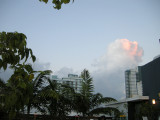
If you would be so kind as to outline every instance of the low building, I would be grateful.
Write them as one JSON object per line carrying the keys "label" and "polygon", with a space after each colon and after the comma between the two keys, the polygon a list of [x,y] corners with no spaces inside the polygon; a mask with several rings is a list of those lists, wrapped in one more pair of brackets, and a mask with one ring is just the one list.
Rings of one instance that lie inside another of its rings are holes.
{"label": "low building", "polygon": [[[111,107],[116,108],[120,111],[121,115],[119,116],[125,118],[125,120],[129,120],[132,119],[132,116],[129,115],[131,114],[136,111],[137,111],[136,109],[132,109],[132,108],[136,108],[132,106],[138,103],[145,102],[143,101],[148,101],[149,99],[149,97],[147,96],[136,96],[133,98],[129,98],[115,102],[111,102],[106,105],[106,107]],[[114,114],[111,116],[114,117]],[[133,119],[135,120],[134,117]]]}

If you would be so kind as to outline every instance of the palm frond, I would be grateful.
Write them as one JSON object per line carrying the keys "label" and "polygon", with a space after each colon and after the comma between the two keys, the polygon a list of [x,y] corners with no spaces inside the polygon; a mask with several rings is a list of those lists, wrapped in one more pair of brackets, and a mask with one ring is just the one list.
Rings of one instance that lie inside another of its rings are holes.
{"label": "palm frond", "polygon": [[104,97],[100,99],[99,102],[102,103],[107,103],[117,101],[117,100],[111,97]]}
{"label": "palm frond", "polygon": [[53,72],[50,70],[47,70],[43,71],[38,71],[40,72],[33,82],[33,86],[34,84],[35,88],[42,87],[42,85],[44,81],[44,79],[48,79],[49,78],[45,76],[52,74],[51,73]]}
{"label": "palm frond", "polygon": [[91,111],[88,113],[93,115],[94,114],[98,115],[99,114],[107,114],[111,115],[114,111],[114,114],[117,114],[121,112],[116,108],[106,107],[100,107],[102,108],[98,108],[91,110],[93,111]]}

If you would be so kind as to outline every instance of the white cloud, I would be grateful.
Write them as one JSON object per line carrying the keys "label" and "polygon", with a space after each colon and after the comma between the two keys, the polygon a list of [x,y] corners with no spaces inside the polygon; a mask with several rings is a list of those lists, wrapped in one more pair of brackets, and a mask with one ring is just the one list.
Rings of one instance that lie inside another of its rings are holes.
{"label": "white cloud", "polygon": [[41,62],[37,59],[33,64],[32,62],[32,66],[35,71],[39,71],[50,70],[51,65],[48,61],[48,63],[43,63]]}
{"label": "white cloud", "polygon": [[71,68],[65,67],[61,68],[60,70],[53,72],[53,74],[58,76],[60,78],[69,76],[67,75],[69,74],[75,74],[80,75]]}
{"label": "white cloud", "polygon": [[120,99],[120,98],[125,97],[125,80],[124,71],[127,69],[132,68],[138,65],[142,60],[143,53],[143,49],[139,46],[137,42],[133,42],[126,39],[118,39],[116,40],[108,46],[106,54],[99,58],[94,65],[95,69],[96,69],[92,74],[94,78],[94,82],[96,90],[97,91],[103,93],[104,96],[109,96]]}

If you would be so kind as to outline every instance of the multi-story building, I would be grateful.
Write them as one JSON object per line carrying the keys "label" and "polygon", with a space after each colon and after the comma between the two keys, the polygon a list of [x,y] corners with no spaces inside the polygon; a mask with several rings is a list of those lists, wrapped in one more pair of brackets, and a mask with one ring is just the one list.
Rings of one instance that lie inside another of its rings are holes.
{"label": "multi-story building", "polygon": [[68,74],[68,77],[58,78],[58,76],[57,75],[53,75],[52,74],[51,79],[56,81],[57,82],[62,84],[66,84],[73,88],[74,88],[75,92],[79,93],[81,88],[82,81],[83,79],[79,77],[77,76],[79,75],[72,74]]}
{"label": "multi-story building", "polygon": [[125,80],[126,94],[126,98],[130,98],[138,96],[142,96],[143,94],[142,83],[140,71],[141,71],[141,67],[137,67],[134,69],[126,70],[125,73]]}

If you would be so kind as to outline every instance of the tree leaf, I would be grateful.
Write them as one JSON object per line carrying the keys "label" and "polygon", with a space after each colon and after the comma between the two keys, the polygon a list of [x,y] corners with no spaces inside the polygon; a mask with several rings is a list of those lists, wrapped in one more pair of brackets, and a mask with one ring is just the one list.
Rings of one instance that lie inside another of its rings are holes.
{"label": "tree leaf", "polygon": [[26,84],[23,82],[21,82],[21,84],[20,82],[18,86],[24,89],[26,88]]}
{"label": "tree leaf", "polygon": [[70,0],[63,0],[63,3],[66,4],[70,2]]}
{"label": "tree leaf", "polygon": [[33,54],[32,56],[32,61],[35,62],[36,60],[36,58]]}
{"label": "tree leaf", "polygon": [[43,2],[48,3],[48,0],[43,0]]}
{"label": "tree leaf", "polygon": [[32,81],[34,77],[34,74],[30,74],[29,76],[29,80]]}

